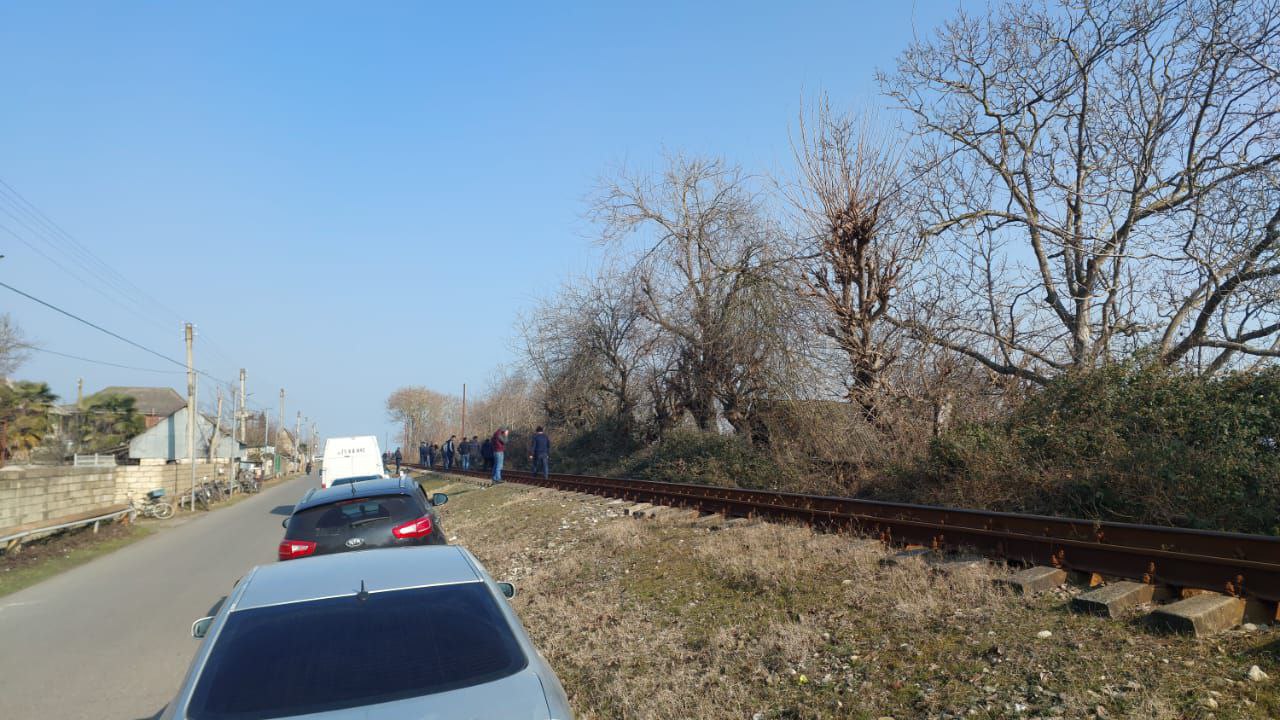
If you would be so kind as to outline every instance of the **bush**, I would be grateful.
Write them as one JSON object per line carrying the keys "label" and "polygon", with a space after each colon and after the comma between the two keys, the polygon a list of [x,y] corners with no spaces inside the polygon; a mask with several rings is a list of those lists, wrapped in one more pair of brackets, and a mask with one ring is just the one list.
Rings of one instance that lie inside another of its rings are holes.
{"label": "bush", "polygon": [[883,487],[884,494],[914,501],[1192,527],[1280,534],[1280,368],[1208,379],[1171,370],[1128,364],[1064,376],[1032,396],[1003,421],[959,426],[933,443],[924,462],[897,475],[900,482]]}
{"label": "bush", "polygon": [[630,458],[624,470],[625,476],[644,479],[705,484],[726,487],[768,488],[773,489],[784,487],[783,471],[766,452],[753,447],[743,438],[688,429],[678,429],[667,433],[659,442]]}

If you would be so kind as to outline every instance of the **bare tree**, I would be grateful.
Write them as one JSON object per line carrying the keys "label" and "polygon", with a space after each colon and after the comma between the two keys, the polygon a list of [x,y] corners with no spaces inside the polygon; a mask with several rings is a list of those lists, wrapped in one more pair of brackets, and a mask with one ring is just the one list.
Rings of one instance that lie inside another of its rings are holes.
{"label": "bare tree", "polygon": [[434,391],[422,386],[412,386],[397,389],[387,398],[386,407],[390,419],[401,424],[402,430],[401,436],[402,446],[408,449],[416,446],[418,442],[435,440],[445,437],[457,426],[459,400],[452,396]]}
{"label": "bare tree", "polygon": [[672,341],[677,371],[669,377],[682,407],[702,430],[714,429],[721,416],[740,433],[750,433],[756,402],[766,395],[785,343],[774,331],[781,327],[775,320],[788,300],[776,279],[778,233],[765,218],[759,201],[741,170],[718,159],[696,159],[677,156],[669,159],[666,170],[657,178],[625,175],[605,186],[592,215],[602,225],[605,241],[619,248],[629,239],[636,241],[633,275],[637,282],[640,313]]}
{"label": "bare tree", "polygon": [[25,339],[21,330],[8,314],[0,314],[0,379],[6,378],[20,366],[26,359],[28,349],[30,345]]}
{"label": "bare tree", "polygon": [[801,292],[817,302],[818,330],[837,345],[849,370],[844,380],[846,398],[860,406],[867,420],[879,423],[886,394],[886,372],[900,355],[905,333],[886,317],[923,246],[922,236],[911,223],[912,214],[904,204],[895,146],[888,136],[876,133],[867,122],[834,112],[825,96],[800,120],[798,138],[793,147],[801,182],[792,194],[792,204],[799,210],[808,238],[802,251],[806,259],[800,279]]}
{"label": "bare tree", "polygon": [[1207,349],[1217,354],[1203,367],[1214,371],[1238,355],[1274,355],[1278,330],[1274,285],[1280,266],[1277,252],[1280,194],[1273,174],[1280,160],[1280,4],[1274,0],[1059,0],[1009,3],[980,18],[961,13],[931,39],[914,42],[900,57],[895,74],[880,74],[881,87],[907,113],[918,143],[910,166],[912,197],[933,237],[934,288],[920,287],[936,323],[898,318],[915,336],[975,359],[993,371],[1040,383],[1065,369],[1105,363],[1120,353],[1153,346],[1161,363],[1185,363]]}
{"label": "bare tree", "polygon": [[656,341],[655,329],[641,314],[637,287],[624,274],[605,269],[591,280],[568,282],[554,298],[540,304],[534,313],[523,320],[521,329],[527,356],[546,389],[544,403],[548,415],[561,423],[578,426],[601,419],[601,414],[618,421],[618,427],[624,434],[632,431],[641,390],[637,375]]}

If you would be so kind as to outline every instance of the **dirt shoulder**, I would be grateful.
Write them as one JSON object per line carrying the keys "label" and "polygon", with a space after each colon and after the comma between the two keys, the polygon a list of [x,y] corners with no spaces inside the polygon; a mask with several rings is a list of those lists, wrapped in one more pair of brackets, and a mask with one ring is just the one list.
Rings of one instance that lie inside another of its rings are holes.
{"label": "dirt shoulder", "polygon": [[[1091,717],[1173,718],[1266,718],[1280,716],[1280,631],[1273,627],[1234,631],[1206,640],[1151,634],[1138,623],[1079,616],[1068,611],[1069,589],[1029,599],[1011,594],[992,583],[1006,570],[982,564],[943,574],[916,558],[887,563],[890,554],[877,543],[777,524],[737,522],[723,526],[676,512],[653,520],[622,517],[623,505],[513,484],[484,489],[468,481],[433,476],[423,482],[429,490],[451,493],[441,517],[447,536],[474,552],[496,577],[517,584],[515,605],[529,632],[559,674],[580,718],[738,718],[764,720],[811,718],[1064,718]],[[1257,664],[1272,679],[1253,683],[1246,675]]]}

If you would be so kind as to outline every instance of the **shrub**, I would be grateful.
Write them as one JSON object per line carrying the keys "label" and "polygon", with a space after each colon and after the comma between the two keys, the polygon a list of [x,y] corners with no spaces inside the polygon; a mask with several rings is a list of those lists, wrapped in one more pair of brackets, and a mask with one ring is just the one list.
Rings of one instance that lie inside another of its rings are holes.
{"label": "shrub", "polygon": [[899,475],[900,484],[883,487],[886,494],[935,503],[1276,534],[1280,502],[1280,369],[1237,373],[1214,379],[1133,363],[1064,376],[1032,396],[1004,420],[958,427],[932,443],[925,462]]}

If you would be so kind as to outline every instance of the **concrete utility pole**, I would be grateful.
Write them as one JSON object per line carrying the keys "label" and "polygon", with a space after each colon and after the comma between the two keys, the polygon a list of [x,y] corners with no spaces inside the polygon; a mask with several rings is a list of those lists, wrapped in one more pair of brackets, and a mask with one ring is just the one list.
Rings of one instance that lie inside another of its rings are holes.
{"label": "concrete utility pole", "polygon": [[79,378],[77,384],[77,408],[82,407],[83,399],[83,378]]}
{"label": "concrete utility pole", "polygon": [[301,458],[301,436],[302,416],[299,409],[296,414],[294,444],[295,442],[295,458]]}
{"label": "concrete utility pole", "polygon": [[245,391],[246,373],[245,369],[241,368],[239,378],[240,382],[239,403],[240,431],[239,438],[242,443],[246,441],[245,434],[245,425],[244,421],[246,398]]}
{"label": "concrete utility pole", "polygon": [[223,401],[221,388],[219,385],[216,390],[217,394],[217,405],[216,418],[213,433],[210,440],[207,457],[209,462],[212,463],[215,457],[220,442],[222,403]]}
{"label": "concrete utility pole", "polygon": [[462,391],[462,401],[461,424],[461,433],[464,440],[466,439],[466,410],[467,406],[466,399],[466,384],[463,382]]}
{"label": "concrete utility pole", "polygon": [[195,460],[196,396],[197,390],[193,356],[193,327],[192,323],[185,323],[185,332],[186,358],[188,391],[187,396],[187,428],[188,458],[190,465],[191,492],[190,503],[191,511],[195,510],[195,496],[196,474]]}
{"label": "concrete utility pole", "polygon": [[[279,395],[279,419],[277,431],[277,436],[285,432],[284,419],[285,397],[285,390],[282,388]],[[277,444],[275,457],[277,458],[276,462],[280,464],[280,450],[283,443],[278,441]]]}

